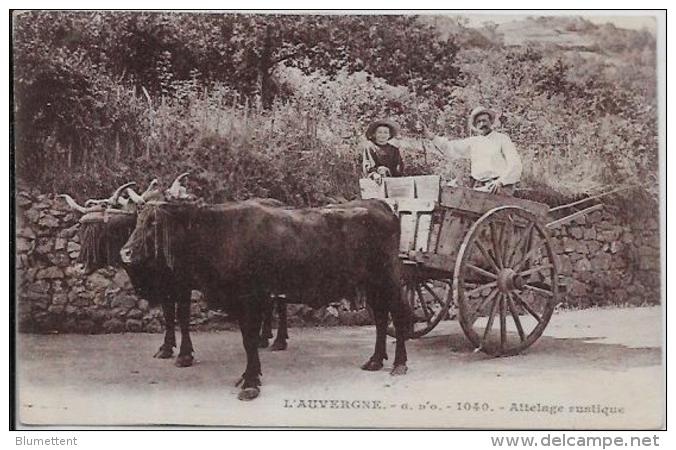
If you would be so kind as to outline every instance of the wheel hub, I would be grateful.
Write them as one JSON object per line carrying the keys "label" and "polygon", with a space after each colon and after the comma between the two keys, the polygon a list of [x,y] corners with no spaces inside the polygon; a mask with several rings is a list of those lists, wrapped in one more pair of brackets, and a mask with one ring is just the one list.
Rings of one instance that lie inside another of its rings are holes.
{"label": "wheel hub", "polygon": [[498,288],[501,292],[506,293],[518,289],[522,289],[525,283],[523,277],[516,272],[510,268],[506,268],[501,270],[498,274],[497,283]]}

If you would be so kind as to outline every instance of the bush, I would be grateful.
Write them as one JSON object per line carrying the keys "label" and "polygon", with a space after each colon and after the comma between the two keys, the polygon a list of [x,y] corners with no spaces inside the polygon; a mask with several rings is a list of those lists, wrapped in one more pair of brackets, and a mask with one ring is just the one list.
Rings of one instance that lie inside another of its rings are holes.
{"label": "bush", "polygon": [[[478,32],[458,24],[424,18],[340,17],[341,30],[328,19],[311,16],[277,18],[237,15],[83,12],[29,12],[14,15],[15,146],[18,178],[44,191],[75,193],[82,197],[107,196],[116,186],[132,179],[142,185],[155,176],[167,182],[181,172],[192,170],[191,188],[210,202],[267,195],[294,205],[314,205],[357,196],[360,167],[357,147],[370,120],[389,116],[402,127],[401,147],[409,174],[439,173],[448,178],[467,178],[467,161],[446,161],[419,137],[421,123],[441,135],[456,138],[468,136],[467,116],[473,107],[484,104],[502,112],[501,129],[513,139],[524,161],[523,189],[550,192],[546,198],[573,198],[625,183],[645,184],[656,199],[658,156],[654,38],[646,33],[598,27],[583,20],[568,20],[559,25],[568,32],[585,33],[595,44],[584,52],[569,52],[553,46],[504,47],[498,26],[489,24]],[[384,23],[411,31],[411,40],[397,53],[401,37],[372,34],[369,27]],[[345,46],[336,45],[348,30],[360,39]],[[261,73],[261,49],[270,51],[268,65]],[[263,100],[260,77],[266,78],[270,96]],[[415,49],[424,44],[424,55],[415,59]],[[309,38],[322,41],[313,47]]]}

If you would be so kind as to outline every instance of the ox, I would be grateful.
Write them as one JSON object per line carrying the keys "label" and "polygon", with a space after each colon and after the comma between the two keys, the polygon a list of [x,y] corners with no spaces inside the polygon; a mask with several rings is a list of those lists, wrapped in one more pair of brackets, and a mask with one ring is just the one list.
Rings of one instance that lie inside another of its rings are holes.
{"label": "ox", "polygon": [[395,358],[391,375],[402,375],[407,371],[405,341],[411,318],[410,309],[400,296],[399,222],[388,206],[380,200],[355,201],[340,205],[296,210],[275,207],[253,200],[225,205],[201,205],[190,202],[150,202],[139,212],[136,228],[121,251],[122,260],[130,264],[160,264],[165,265],[207,294],[207,298],[217,297],[229,299],[223,305],[228,312],[238,318],[247,358],[239,400],[251,400],[259,395],[261,368],[258,352],[257,340],[267,300],[272,293],[285,293],[295,300],[318,308],[361,289],[373,311],[376,327],[375,351],[361,369],[373,371],[381,369],[387,356],[386,345],[388,314],[392,316],[396,332]]}
{"label": "ox", "polygon": [[[189,331],[190,315],[191,288],[165,266],[150,263],[130,265],[121,263],[120,250],[131,234],[136,224],[137,207],[152,199],[178,198],[185,194],[185,189],[180,183],[187,173],[178,176],[164,194],[157,189],[157,180],[153,180],[146,190],[140,195],[130,188],[136,183],[132,182],[120,186],[110,198],[97,200],[89,198],[82,207],[69,195],[60,195],[72,209],[82,214],[79,231],[81,246],[78,262],[84,265],[85,271],[89,273],[106,266],[123,267],[128,275],[137,295],[147,300],[151,306],[161,306],[165,323],[165,333],[163,342],[153,357],[163,359],[173,358],[173,350],[176,346],[175,324],[177,318],[181,336],[179,353],[175,361],[176,367],[190,367],[194,361],[194,351]],[[285,350],[287,346],[286,304],[278,300],[279,327],[277,335],[270,350],[274,351]],[[273,337],[271,326],[273,305],[271,301],[265,313],[265,321],[259,340],[259,346],[263,348],[268,346],[268,339]],[[282,206],[281,202],[268,199],[267,204],[274,206]],[[125,190],[129,198],[124,197]]]}
{"label": "ox", "polygon": [[[149,263],[141,265],[123,265],[119,257],[119,251],[131,234],[136,223],[136,202],[163,196],[155,187],[157,182],[155,179],[143,194],[137,194],[129,187],[136,183],[128,183],[122,186],[108,199],[86,201],[83,207],[68,195],[62,195],[70,207],[84,215],[80,219],[80,232],[81,249],[78,261],[84,265],[87,274],[105,266],[123,266],[137,294],[147,300],[151,306],[161,305],[165,321],[165,333],[163,343],[153,357],[165,359],[173,357],[173,348],[176,347],[175,324],[177,315],[181,334],[181,342],[178,356],[175,362],[176,367],[187,367],[193,364],[193,348],[189,332],[191,288],[177,278],[164,266]],[[131,199],[124,198],[121,194],[126,189]]]}

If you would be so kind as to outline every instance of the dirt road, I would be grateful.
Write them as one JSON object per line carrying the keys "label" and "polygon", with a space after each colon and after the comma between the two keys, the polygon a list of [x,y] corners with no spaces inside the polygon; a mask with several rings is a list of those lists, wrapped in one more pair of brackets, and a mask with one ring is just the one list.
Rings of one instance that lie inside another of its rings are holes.
{"label": "dirt road", "polygon": [[[237,401],[234,383],[244,369],[245,359],[239,332],[203,332],[194,334],[197,364],[189,368],[176,368],[172,361],[151,358],[161,342],[160,334],[84,335],[19,335],[17,344],[18,372],[17,414],[24,425],[100,425],[313,426],[393,427],[608,428],[656,428],[663,422],[662,311],[660,307],[573,311],[555,314],[543,337],[524,354],[508,358],[491,358],[473,351],[456,321],[443,322],[428,336],[409,342],[409,373],[403,377],[390,377],[387,370],[371,373],[358,369],[373,351],[374,331],[373,327],[293,329],[287,352],[260,351],[264,376],[261,396],[253,402]],[[393,340],[388,339],[388,352],[394,357]]]}

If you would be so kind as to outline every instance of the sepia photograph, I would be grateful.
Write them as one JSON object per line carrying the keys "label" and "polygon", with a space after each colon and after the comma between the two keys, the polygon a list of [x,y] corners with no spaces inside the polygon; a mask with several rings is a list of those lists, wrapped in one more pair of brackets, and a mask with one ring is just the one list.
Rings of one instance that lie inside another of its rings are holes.
{"label": "sepia photograph", "polygon": [[618,430],[661,430],[666,427],[665,302],[666,11],[388,11],[14,10],[10,12],[10,94],[13,234],[11,319],[13,327],[13,430],[150,428]]}

